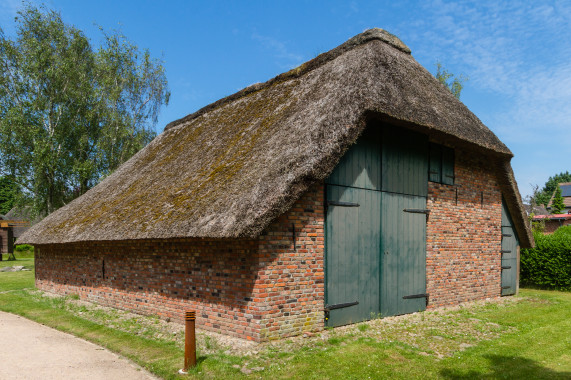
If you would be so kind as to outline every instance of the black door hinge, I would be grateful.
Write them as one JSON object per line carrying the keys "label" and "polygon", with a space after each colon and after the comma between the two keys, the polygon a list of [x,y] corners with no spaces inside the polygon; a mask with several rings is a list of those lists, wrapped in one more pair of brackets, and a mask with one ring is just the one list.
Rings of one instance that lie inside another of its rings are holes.
{"label": "black door hinge", "polygon": [[430,210],[426,209],[403,209],[404,212],[413,213],[419,213],[426,214],[426,215],[430,214]]}
{"label": "black door hinge", "polygon": [[331,305],[326,305],[324,309],[325,311],[329,311],[337,309],[344,308],[357,305],[360,303],[358,301],[354,301],[354,302],[343,303]]}
{"label": "black door hinge", "polygon": [[349,202],[333,201],[327,201],[327,205],[330,206],[352,207],[359,207],[360,205],[361,204]]}

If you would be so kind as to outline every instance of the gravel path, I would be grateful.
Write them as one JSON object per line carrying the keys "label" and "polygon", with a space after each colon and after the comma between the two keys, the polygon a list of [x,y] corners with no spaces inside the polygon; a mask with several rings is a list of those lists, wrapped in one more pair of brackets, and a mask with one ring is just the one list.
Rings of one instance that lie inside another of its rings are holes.
{"label": "gravel path", "polygon": [[0,379],[6,380],[17,379],[40,379],[45,380],[58,379],[120,379],[124,380],[137,379],[156,379],[155,377],[129,361],[101,347],[68,334],[61,332],[12,314],[0,312],[0,346],[2,350],[2,363],[0,367]]}

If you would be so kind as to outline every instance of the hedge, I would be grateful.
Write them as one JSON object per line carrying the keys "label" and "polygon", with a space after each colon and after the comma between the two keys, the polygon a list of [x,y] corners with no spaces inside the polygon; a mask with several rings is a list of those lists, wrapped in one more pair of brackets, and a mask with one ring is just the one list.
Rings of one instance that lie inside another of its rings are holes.
{"label": "hedge", "polygon": [[534,231],[534,237],[536,244],[536,248],[522,249],[521,253],[520,280],[522,286],[532,286],[541,288],[563,290],[571,290],[571,226],[564,226],[556,230],[553,234],[545,235],[538,231]]}
{"label": "hedge", "polygon": [[16,245],[14,249],[17,252],[22,252],[27,251],[34,252],[34,247],[30,245],[26,244],[19,244],[21,245]]}

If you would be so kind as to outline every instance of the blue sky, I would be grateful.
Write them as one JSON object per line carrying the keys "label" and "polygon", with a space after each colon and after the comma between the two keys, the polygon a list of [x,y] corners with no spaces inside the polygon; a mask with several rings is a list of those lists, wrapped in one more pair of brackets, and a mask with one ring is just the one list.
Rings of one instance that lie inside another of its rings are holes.
{"label": "blue sky", "polygon": [[[396,35],[410,47],[416,60],[434,74],[437,60],[453,73],[469,77],[460,99],[515,153],[512,165],[523,197],[531,192],[531,184],[543,185],[550,175],[571,169],[571,1],[321,1],[210,1],[50,0],[43,3],[60,12],[65,22],[81,29],[97,45],[101,35],[96,24],[106,29],[118,29],[141,48],[148,48],[154,57],[163,57],[172,96],[169,106],[162,110],[156,130],[160,133],[166,124],[256,82],[263,82],[333,48],[366,29],[380,27]],[[22,2],[14,0],[0,0],[0,25],[9,36],[14,33],[14,17]]]}

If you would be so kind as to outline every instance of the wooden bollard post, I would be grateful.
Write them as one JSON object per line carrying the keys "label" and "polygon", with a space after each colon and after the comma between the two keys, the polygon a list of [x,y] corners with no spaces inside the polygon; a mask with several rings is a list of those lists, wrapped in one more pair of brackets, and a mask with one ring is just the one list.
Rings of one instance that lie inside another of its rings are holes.
{"label": "wooden bollard post", "polygon": [[196,348],[195,329],[196,311],[186,311],[185,316],[185,347],[184,368],[178,372],[183,373],[187,373],[188,369],[192,367],[196,366]]}

